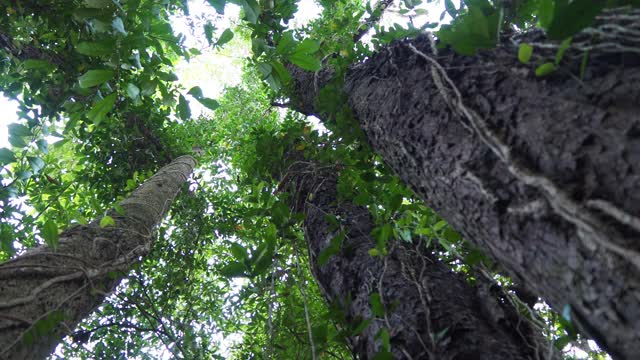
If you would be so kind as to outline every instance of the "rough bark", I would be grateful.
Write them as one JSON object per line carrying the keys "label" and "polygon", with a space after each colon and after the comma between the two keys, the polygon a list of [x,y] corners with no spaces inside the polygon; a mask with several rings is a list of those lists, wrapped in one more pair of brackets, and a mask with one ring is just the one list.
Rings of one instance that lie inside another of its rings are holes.
{"label": "rough bark", "polygon": [[153,234],[154,228],[166,214],[173,199],[194,168],[195,160],[189,156],[182,156],[163,168],[120,203],[124,211],[124,215],[111,214],[115,221],[115,226],[100,227],[100,218],[87,225],[76,226],[65,231],[60,236],[59,246],[55,249],[43,246],[28,250],[21,256],[0,264],[0,359],[45,359],[55,348],[64,335],[71,333],[81,320],[90,314],[115,288],[133,265],[139,262],[149,252],[154,240]]}
{"label": "rough bark", "polygon": [[[533,73],[534,66],[520,64],[517,58],[517,43],[509,43],[471,57],[460,56],[447,49],[434,56],[428,39],[423,38],[392,45],[352,68],[346,75],[344,90],[354,114],[373,148],[421,198],[467,238],[494,258],[518,281],[541,296],[559,313],[569,305],[575,323],[617,359],[634,359],[640,351],[640,173],[640,63],[636,56],[591,56],[584,81],[561,73],[538,79]],[[307,114],[316,114],[314,83],[320,88],[329,77],[328,72],[311,74],[295,70],[298,109]],[[562,67],[577,72],[570,55]],[[542,34],[537,32],[528,41],[544,41]],[[553,58],[554,50],[541,55]]]}
{"label": "rough bark", "polygon": [[[394,242],[388,255],[383,257],[373,257],[367,252],[376,246],[376,241],[370,235],[375,226],[367,208],[346,202],[337,203],[337,173],[334,169],[304,165],[295,181],[299,202],[296,207],[305,212],[304,229],[309,249],[312,271],[328,301],[337,305],[344,313],[348,322],[355,324],[368,319],[374,319],[361,333],[350,337],[349,342],[354,354],[360,359],[372,359],[384,349],[378,333],[385,328],[390,336],[390,351],[397,359],[493,359],[549,359],[556,355],[541,337],[541,331],[519,316],[513,305],[483,278],[479,278],[476,286],[472,286],[459,274],[453,272],[436,258],[422,242]],[[339,253],[334,255],[323,265],[318,264],[318,256],[340,232],[344,234]],[[369,296],[378,293],[385,308],[384,316],[373,314]],[[336,228],[327,218],[332,215],[339,219],[340,227]]]}

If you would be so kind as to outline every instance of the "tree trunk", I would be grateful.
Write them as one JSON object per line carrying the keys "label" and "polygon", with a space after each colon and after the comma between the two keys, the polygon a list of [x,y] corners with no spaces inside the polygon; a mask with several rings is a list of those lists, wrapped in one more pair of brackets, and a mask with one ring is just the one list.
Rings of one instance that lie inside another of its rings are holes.
{"label": "tree trunk", "polygon": [[[312,271],[328,301],[343,311],[348,323],[353,325],[372,319],[362,332],[349,337],[350,346],[359,359],[373,359],[378,352],[388,351],[397,359],[549,359],[557,356],[552,347],[546,346],[540,330],[531,325],[529,321],[521,317],[509,301],[484,278],[478,277],[477,286],[471,286],[462,276],[451,271],[433,255],[423,242],[410,243],[395,241],[386,257],[372,257],[368,251],[376,246],[376,241],[370,235],[375,226],[367,208],[354,205],[348,202],[337,203],[337,173],[332,169],[305,165],[294,170],[296,193],[295,199],[303,199],[294,207],[305,214],[304,229],[309,248]],[[340,233],[344,234],[339,251],[322,264],[318,263],[319,256]],[[382,333],[386,330],[389,335],[389,348],[385,349]],[[341,224],[337,227],[327,219],[334,215]],[[370,299],[379,295],[379,302]]]}
{"label": "tree trunk", "polygon": [[28,250],[21,256],[0,264],[0,359],[45,359],[54,349],[63,336],[72,332],[79,322],[90,314],[115,289],[132,265],[138,263],[149,251],[153,243],[153,230],[167,212],[172,201],[194,168],[195,160],[189,156],[182,156],[163,168],[120,203],[125,212],[123,216],[111,213],[116,226],[101,227],[99,219],[87,225],[76,226],[60,234],[59,246],[55,249],[43,246]]}
{"label": "tree trunk", "polygon": [[[611,64],[613,57],[590,57],[584,82],[563,73],[538,79],[533,73],[534,67],[519,63],[517,44],[510,43],[472,57],[460,56],[447,49],[434,56],[429,41],[423,38],[392,45],[351,69],[346,76],[344,90],[353,113],[372,146],[410,187],[466,238],[497,260],[514,278],[541,296],[559,313],[568,308],[580,329],[592,336],[612,355],[620,359],[634,359],[640,352],[640,121],[640,70],[637,58],[623,57],[624,63]],[[297,104],[302,112],[316,115],[314,82],[320,88],[329,78],[327,72],[312,74],[295,69]],[[538,32],[529,39],[544,41]],[[554,51],[541,54],[552,59]],[[577,70],[563,64],[564,69]]]}

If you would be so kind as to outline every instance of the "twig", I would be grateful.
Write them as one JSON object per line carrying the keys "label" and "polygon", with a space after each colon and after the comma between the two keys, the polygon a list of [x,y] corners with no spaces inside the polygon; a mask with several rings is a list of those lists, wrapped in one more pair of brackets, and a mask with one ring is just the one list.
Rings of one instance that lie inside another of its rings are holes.
{"label": "twig", "polygon": [[309,308],[304,284],[304,279],[300,265],[300,259],[296,245],[293,246],[296,258],[296,266],[299,274],[302,278],[299,288],[302,296],[304,308],[305,316],[305,320],[307,328],[309,341],[310,343],[312,355],[312,360],[316,360],[317,358],[315,344],[314,342],[309,312]]}

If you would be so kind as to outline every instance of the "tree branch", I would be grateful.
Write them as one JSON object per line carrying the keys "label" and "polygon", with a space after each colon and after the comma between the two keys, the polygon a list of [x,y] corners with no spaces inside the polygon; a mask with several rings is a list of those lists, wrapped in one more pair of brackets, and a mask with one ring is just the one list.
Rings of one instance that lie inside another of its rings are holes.
{"label": "tree branch", "polygon": [[385,10],[393,3],[393,0],[381,0],[377,5],[373,13],[361,26],[358,31],[353,38],[354,44],[361,40],[372,27],[380,20],[383,15]]}

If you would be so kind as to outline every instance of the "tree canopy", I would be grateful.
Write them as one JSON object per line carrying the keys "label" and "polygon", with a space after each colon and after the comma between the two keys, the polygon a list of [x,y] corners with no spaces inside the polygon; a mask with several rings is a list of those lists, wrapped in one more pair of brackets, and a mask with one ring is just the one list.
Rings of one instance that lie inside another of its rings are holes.
{"label": "tree canopy", "polygon": [[[28,249],[43,245],[55,252],[63,230],[99,219],[100,228],[116,227],[121,201],[159,169],[184,154],[196,157],[198,165],[156,230],[156,240],[149,253],[121,274],[124,278],[114,293],[75,329],[71,327],[51,358],[315,359],[352,357],[352,340],[401,304],[385,303],[382,289],[369,289],[370,318],[351,319],[316,281],[317,269],[338,255],[345,256],[345,219],[326,213],[332,236],[318,253],[309,250],[309,228],[300,202],[313,203],[314,191],[302,192],[297,176],[330,167],[336,174],[334,203],[347,203],[366,208],[373,224],[369,235],[376,241],[366,255],[381,262],[399,246],[415,241],[438,262],[478,289],[485,285],[553,345],[538,356],[605,360],[609,356],[590,338],[599,331],[578,326],[571,304],[551,309],[538,293],[531,293],[504,265],[453,228],[401,179],[375,150],[355,117],[354,106],[345,92],[345,75],[381,53],[394,51],[392,43],[421,41],[433,50],[434,57],[487,56],[486,63],[500,62],[491,51],[501,48],[520,65],[512,71],[530,74],[528,81],[554,84],[568,78],[587,88],[602,62],[638,68],[640,47],[640,12],[637,1],[547,0],[495,1],[485,0],[403,1],[317,0],[318,14],[302,22],[312,1],[282,0],[120,0],[6,0],[1,3],[6,15],[0,18],[0,92],[18,104],[17,120],[8,125],[8,144],[0,149],[2,185],[0,189],[0,263],[19,257]],[[48,334],[64,320],[54,311],[27,323],[18,341],[28,344]],[[393,329],[381,325],[374,336],[379,345],[376,359],[392,358]],[[466,111],[454,86],[440,88],[452,111]],[[637,213],[617,216],[635,237],[640,229]],[[428,335],[433,343],[445,343],[450,335],[446,326]],[[0,303],[0,320],[16,321],[15,316]],[[615,355],[625,344],[598,344]],[[638,99],[623,99],[623,94],[615,94],[635,110]],[[441,68],[440,81],[448,86],[447,69]],[[239,81],[226,80],[235,70]],[[627,136],[637,139],[639,126]],[[398,77],[379,81],[398,82]]]}

